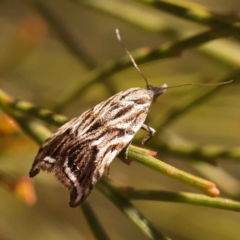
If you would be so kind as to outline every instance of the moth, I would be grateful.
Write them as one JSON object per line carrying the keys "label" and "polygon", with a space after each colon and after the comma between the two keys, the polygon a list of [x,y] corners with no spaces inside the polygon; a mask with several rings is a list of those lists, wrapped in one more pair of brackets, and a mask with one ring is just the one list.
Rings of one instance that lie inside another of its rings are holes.
{"label": "moth", "polygon": [[[154,87],[148,84],[147,80],[138,67],[133,58],[122,42],[118,29],[116,29],[117,38],[129,56],[134,65],[146,82],[147,88],[133,88],[120,92],[90,109],[86,111],[78,117],[74,118],[62,126],[43,143],[36,156],[29,174],[31,178],[35,176],[41,171],[54,172],[56,177],[70,192],[70,206],[75,207],[82,203],[89,195],[96,184],[115,157],[126,147],[126,154],[134,136],[141,129],[145,130],[148,134],[142,141],[143,145],[153,137],[155,130],[144,123],[149,111],[151,104],[154,103],[159,96],[165,93],[166,89],[176,87],[190,85],[207,85],[205,84],[187,84],[169,87],[165,84],[159,87]],[[217,84],[207,84],[211,86]],[[225,84],[230,82],[219,83]]]}

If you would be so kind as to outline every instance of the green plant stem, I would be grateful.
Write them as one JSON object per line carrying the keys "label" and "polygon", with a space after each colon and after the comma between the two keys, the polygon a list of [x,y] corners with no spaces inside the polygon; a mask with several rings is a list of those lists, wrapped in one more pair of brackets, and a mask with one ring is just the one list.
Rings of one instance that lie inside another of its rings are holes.
{"label": "green plant stem", "polygon": [[[163,173],[169,176],[185,183],[200,190],[209,195],[214,195],[216,191],[215,185],[212,183],[208,181],[201,179],[189,174],[175,168],[152,157],[144,151],[140,151],[138,147],[130,146],[129,151],[129,157],[145,165]],[[31,135],[33,131],[36,131],[41,125],[33,121],[27,123],[29,124],[25,124],[25,122],[21,122],[20,126],[24,126],[24,130],[27,131],[30,136],[34,137],[37,141],[37,142],[41,143],[42,139],[46,139],[45,135],[43,138],[37,139],[35,138],[39,135],[37,134]],[[9,109],[10,111],[12,110],[8,108],[10,107],[13,100],[6,94],[2,91],[0,91],[0,103],[2,103],[2,106],[5,106],[5,109]],[[18,122],[18,116],[14,115],[16,113],[12,111],[12,115],[10,116],[14,117]],[[29,126],[32,126],[33,123],[34,129],[29,129]],[[39,134],[41,134],[42,133],[41,128]]]}
{"label": "green plant stem", "polygon": [[[168,43],[163,45],[159,48],[155,49],[145,48],[141,48],[132,52],[133,57],[137,64],[147,63],[153,61],[170,57],[174,57],[179,56],[182,51],[189,48],[194,47],[218,38],[224,37],[224,34],[217,34],[212,31],[208,31],[193,36],[180,41],[175,42],[170,44]],[[66,96],[61,99],[56,106],[54,110],[60,111],[78,97],[84,94],[87,90],[90,87],[94,84],[100,81],[103,81],[114,74],[121,71],[133,66],[131,61],[127,55],[126,57],[119,61],[110,63],[107,65],[96,69],[91,72],[81,79],[81,85],[75,86],[73,90]]]}
{"label": "green plant stem", "polygon": [[147,238],[150,239],[160,240],[161,239],[167,240],[168,238],[163,235],[157,230],[154,227],[144,216],[140,214],[138,210],[116,189],[111,185],[111,183],[104,178],[102,178],[96,185],[99,190],[115,204],[119,209]]}
{"label": "green plant stem", "polygon": [[147,154],[142,153],[140,154],[137,147],[131,145],[129,149],[129,154],[128,156],[135,161],[162,173],[174,179],[176,179],[182,182],[203,192],[207,195],[210,196],[215,196],[219,194],[219,190],[216,187],[214,183],[198,177],[192,175],[180,170],[157,159]]}
{"label": "green plant stem", "polygon": [[240,202],[231,200],[231,199],[220,198],[216,197],[217,198],[212,198],[205,196],[201,194],[197,194],[182,192],[160,191],[162,190],[135,190],[128,187],[129,188],[120,187],[122,188],[118,188],[124,196],[132,200],[142,200],[163,201],[170,202],[185,203],[194,205],[203,206],[214,208],[223,209],[227,210],[240,212]]}
{"label": "green plant stem", "polygon": [[2,108],[2,110],[14,119],[19,125],[23,130],[26,133],[39,144],[43,144],[42,143],[46,138],[50,136],[51,132],[45,127],[41,124],[33,120],[22,115],[22,114],[15,111],[10,108],[9,104],[9,102],[10,104],[12,99],[2,91],[0,91],[0,108]]}
{"label": "green plant stem", "polygon": [[215,13],[204,7],[200,5],[185,1],[185,2],[176,1],[172,0],[134,0],[136,1],[153,7],[161,11],[165,11],[178,17],[197,23],[208,26],[218,31],[233,35],[240,35],[240,23],[236,16],[234,20],[231,15],[223,15]]}
{"label": "green plant stem", "polygon": [[150,11],[140,11],[142,10],[135,7],[140,7],[136,3],[126,0],[117,1],[107,0],[90,0],[86,1],[76,0],[70,0],[73,2],[77,2],[77,3],[88,7],[89,8],[94,9],[99,12],[100,11],[111,16],[112,17],[120,19],[125,21],[126,23],[135,25],[136,26],[140,27],[149,31],[157,32],[161,32],[161,34],[164,34],[164,31],[169,32],[169,28],[166,29],[163,25],[164,20],[161,19]]}
{"label": "green plant stem", "polygon": [[[59,38],[69,52],[84,64],[87,68],[91,70],[97,67],[99,65],[98,64],[94,58],[86,49],[81,42],[81,40],[69,27],[59,14],[56,11],[52,5],[47,2],[42,1],[38,0],[34,0],[30,2],[28,0],[24,0],[24,3],[25,2],[36,10],[37,10],[39,14],[44,17],[44,18],[49,24],[49,25],[53,27],[54,31],[58,34]],[[109,93],[112,94],[116,92],[116,91],[115,87],[113,83],[109,78],[106,82],[105,86]]]}
{"label": "green plant stem", "polygon": [[[136,225],[149,239],[168,239],[156,231],[146,219],[133,207],[129,201],[122,196],[119,192],[112,188],[108,182],[101,180],[97,185],[100,190],[109,197],[114,204]],[[138,152],[138,148],[131,146],[129,152],[129,156],[136,159],[137,161],[158,171],[160,171],[172,177],[181,181],[185,182],[190,185],[198,188],[202,190],[206,189],[206,192],[210,193],[212,192],[208,190],[212,190],[216,189],[213,183],[201,179],[190,175],[174,168],[173,167],[161,162],[147,154],[148,153],[144,151]],[[9,107],[12,100],[9,96],[1,92],[0,97],[0,107],[16,120],[25,132],[34,139],[40,144],[49,136],[49,132],[46,132],[45,129],[40,129],[38,125],[42,126],[38,122],[36,126],[32,125],[36,121],[30,121],[26,118],[19,118],[18,114]]]}
{"label": "green plant stem", "polygon": [[[147,8],[144,9],[144,5],[142,8],[138,8],[138,3],[134,1],[126,6],[126,1],[98,0],[90,0],[86,1],[76,0],[72,0],[97,11],[100,11],[122,20],[128,23],[131,23],[148,31],[153,31],[158,33],[162,37],[168,36],[169,37],[178,36],[182,36],[182,31],[175,26],[170,24],[162,15],[157,13],[157,12]],[[227,59],[223,56],[221,54],[215,53],[212,47],[202,45],[206,42],[205,41],[206,37],[201,44],[201,36],[196,35],[196,42],[200,41],[199,45],[202,44],[201,48],[195,50],[199,51],[209,58],[209,57],[215,61],[220,62],[226,66],[231,66],[237,62],[233,62],[231,58]],[[209,35],[209,41],[213,40],[212,38],[215,33],[215,39],[217,39],[217,36],[221,37],[225,35],[225,37],[231,36],[231,33],[223,33],[212,29],[209,31],[207,31]],[[129,9],[130,4],[130,11],[126,11],[126,7]],[[177,4],[182,4],[178,0]],[[225,44],[224,46],[226,49],[227,47]],[[239,18],[234,20],[238,21]],[[138,18],[142,15],[143,17]],[[199,8],[199,5],[196,7]],[[239,40],[239,37],[236,38]],[[131,13],[134,12],[134,14]]]}
{"label": "green plant stem", "polygon": [[201,176],[205,178],[209,178],[210,177],[212,181],[214,181],[221,191],[225,196],[232,199],[236,199],[240,200],[239,195],[240,197],[240,186],[238,178],[231,174],[231,173],[220,167],[212,166],[208,164],[201,162],[197,162],[199,163],[193,163],[191,166],[193,170]]}
{"label": "green plant stem", "polygon": [[[11,109],[13,100],[6,94],[2,91],[0,89],[0,106],[4,112],[5,112],[15,120],[23,130],[23,131],[37,142],[37,144],[41,145],[44,141],[44,140],[50,136],[51,132],[46,128],[45,127],[34,120],[32,120]],[[83,205],[83,210],[89,224],[96,238],[96,239],[107,240],[109,239],[107,235],[104,231],[94,214],[87,202],[86,201]],[[3,180],[3,175],[0,176],[0,181],[4,182],[5,183]],[[58,118],[54,118],[56,122]],[[23,108],[18,108],[19,111]],[[18,106],[22,106],[21,104]],[[41,111],[37,111],[40,112],[41,114]],[[48,116],[47,119],[49,120]],[[58,120],[57,123],[59,123]]]}
{"label": "green plant stem", "polygon": [[[174,138],[172,141],[170,136],[166,136],[158,143],[152,143],[152,146],[159,151],[173,154],[177,156],[181,156],[202,161],[207,162],[211,164],[215,164],[215,160],[220,158],[223,159],[240,160],[240,149],[238,148],[228,150],[221,147],[215,147],[207,146],[199,147],[191,143],[183,141],[175,143]],[[55,114],[51,111],[47,109],[43,109],[35,107],[32,103],[25,101],[15,99],[8,95],[7,93],[0,89],[0,102],[5,104],[9,110],[14,110],[42,120],[47,123],[59,127],[68,121],[67,117],[59,114]],[[138,148],[139,153],[146,153],[150,150],[142,150]],[[179,113],[179,118],[181,115],[181,110]]]}
{"label": "green plant stem", "polygon": [[97,217],[91,207],[86,200],[81,206],[81,208],[84,214],[91,229],[94,235],[97,240],[110,240],[110,239],[105,231],[102,226],[100,222],[99,222]]}
{"label": "green plant stem", "polygon": [[[115,196],[114,197],[115,192],[111,191],[110,186],[106,184],[97,184],[100,185],[101,192],[104,192],[105,190],[105,194],[111,194],[109,198],[113,201],[138,228],[150,239],[167,239],[162,235],[158,232],[155,229],[126,199],[119,194]],[[38,144],[42,144],[45,139],[50,135],[45,133],[45,129],[40,129],[39,126],[42,126],[41,125],[34,121],[29,121],[26,119],[19,118],[17,114],[14,113],[14,111],[8,109],[7,104],[7,102],[3,101],[8,99],[2,99],[2,95],[0,95],[0,107],[8,114],[15,119],[26,133],[35,140]],[[122,210],[121,207],[125,207]],[[107,190],[108,193],[106,193]],[[35,124],[37,125],[32,125]]]}
{"label": "green plant stem", "polygon": [[70,53],[82,62],[83,62],[88,69],[93,69],[97,66],[97,62],[95,61],[93,56],[90,56],[90,53],[86,51],[82,44],[80,39],[75,35],[74,31],[71,31],[69,27],[53,6],[47,2],[36,0],[30,1],[30,2],[27,0],[23,0],[29,5],[32,7],[45,19],[58,35],[61,41]]}
{"label": "green plant stem", "polygon": [[[215,188],[212,183],[193,176],[189,174],[182,171],[176,169],[171,166],[164,163],[152,157],[145,152],[139,150],[139,148],[130,145],[129,152],[129,156],[141,163],[170,176],[196,188],[201,190],[206,193],[210,195]],[[23,129],[25,131],[39,143],[41,144],[50,134],[50,132],[45,133],[45,128],[37,122],[28,120],[22,120],[17,113],[10,108],[13,105],[11,104],[13,100],[6,94],[2,91],[0,91],[0,103],[3,109],[13,117],[20,125]],[[41,134],[44,133],[44,135]],[[17,109],[20,110],[22,109]],[[40,112],[42,111],[37,111]]]}
{"label": "green plant stem", "polygon": [[30,102],[20,100],[12,98],[12,97],[2,90],[0,88],[0,99],[1,103],[11,109],[16,110],[22,113],[23,114],[27,114],[30,116],[35,117],[48,123],[56,126],[59,127],[68,121],[67,117],[62,115],[57,114],[50,110],[36,107]]}
{"label": "green plant stem", "polygon": [[[46,129],[42,132],[41,127],[39,128],[40,123],[35,127],[30,120],[19,116],[15,114],[10,110],[9,110],[7,106],[7,102],[3,102],[2,95],[0,95],[0,105],[4,111],[16,120],[26,133],[32,137],[37,143],[41,144],[49,135],[49,131],[45,131]],[[185,195],[184,193],[184,198],[181,197],[181,201],[192,204],[197,203],[201,205],[214,207],[213,204],[217,207],[230,210],[234,210],[239,211],[239,203],[230,200],[215,198],[214,199],[201,196],[202,197],[194,197],[196,196],[191,194]],[[139,153],[132,151],[138,148],[131,146],[129,152],[130,157],[136,156],[135,157],[139,163],[140,162],[156,170],[163,169],[166,175],[174,173],[170,171],[177,170],[168,165],[159,161],[148,155],[144,156],[146,153],[145,151],[140,151],[143,156],[139,156]],[[151,193],[149,199],[155,200],[154,199],[155,194],[159,195],[157,193],[153,193],[153,195]],[[177,196],[179,195],[170,194],[170,196]],[[137,196],[143,195],[144,195],[144,192]],[[190,180],[199,180],[197,178]],[[179,200],[180,202],[179,197],[175,198]],[[159,198],[159,200],[164,200],[162,199]],[[139,197],[142,199],[144,197]],[[201,204],[201,199],[203,201]],[[180,171],[180,175],[182,174]],[[36,129],[37,126],[37,131]],[[187,177],[189,176],[184,176]],[[179,175],[179,171],[178,172]]]}
{"label": "green plant stem", "polygon": [[[163,173],[173,178],[174,178],[202,191],[208,195],[212,196],[217,194],[217,190],[214,183],[201,179],[189,174],[175,168],[154,158],[148,154],[144,151],[140,151],[138,147],[130,146],[129,151],[129,157],[147,166]],[[12,116],[15,120],[19,122],[20,126],[32,137],[39,143],[42,143],[50,133],[42,135],[43,131],[45,134],[45,129],[41,129],[42,125],[39,124],[34,121],[26,120],[23,121],[21,117],[19,119],[19,115],[11,109],[12,103],[13,101],[11,97],[10,97],[2,91],[0,91],[0,103],[3,109]],[[13,105],[16,106],[18,105]],[[17,109],[20,110],[22,109]],[[42,111],[37,111],[40,112]]]}

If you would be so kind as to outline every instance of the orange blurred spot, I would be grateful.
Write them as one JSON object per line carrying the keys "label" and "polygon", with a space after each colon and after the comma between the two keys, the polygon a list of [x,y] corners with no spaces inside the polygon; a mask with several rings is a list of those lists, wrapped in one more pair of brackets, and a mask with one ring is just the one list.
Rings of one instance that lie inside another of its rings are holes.
{"label": "orange blurred spot", "polygon": [[48,28],[44,20],[37,15],[32,14],[30,15],[25,16],[19,21],[18,28],[18,37],[21,42],[26,45],[31,45],[36,43],[40,40],[47,34],[48,30]]}
{"label": "orange blurred spot", "polygon": [[214,183],[213,182],[213,186],[211,187],[210,187],[204,191],[206,195],[210,196],[211,197],[215,197],[219,195],[220,194],[220,190],[216,187]]}
{"label": "orange blurred spot", "polygon": [[141,49],[144,54],[148,54],[153,50],[151,48],[146,46],[147,47],[142,47]]}
{"label": "orange blurred spot", "polygon": [[167,170],[167,172],[170,176],[173,172],[173,168],[169,167]]}
{"label": "orange blurred spot", "polygon": [[27,204],[28,205],[32,205],[36,203],[36,196],[34,188],[32,184],[32,182],[30,178],[26,177],[21,177],[14,185],[12,189],[17,198],[21,200]]}
{"label": "orange blurred spot", "polygon": [[17,123],[9,116],[5,114],[1,115],[0,116],[0,134],[8,133],[6,134],[13,133],[19,131],[20,128],[19,127]]}
{"label": "orange blurred spot", "polygon": [[150,150],[148,150],[147,153],[152,156],[156,156],[157,152]]}
{"label": "orange blurred spot", "polygon": [[17,151],[29,151],[30,148],[35,147],[35,143],[29,138],[23,134],[22,133],[21,135],[22,131],[18,124],[14,119],[9,116],[5,114],[0,114],[0,136],[1,140],[0,143],[0,147],[1,151],[5,151],[10,150],[13,155],[14,153],[18,154]]}

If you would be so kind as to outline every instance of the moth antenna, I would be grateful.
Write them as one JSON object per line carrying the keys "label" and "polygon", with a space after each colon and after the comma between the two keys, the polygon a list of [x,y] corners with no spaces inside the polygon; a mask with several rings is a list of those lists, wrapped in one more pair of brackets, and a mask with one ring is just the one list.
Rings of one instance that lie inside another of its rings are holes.
{"label": "moth antenna", "polygon": [[[147,89],[151,89],[154,88],[150,86],[147,79],[142,72],[136,63],[134,59],[131,54],[125,46],[121,38],[119,29],[116,29],[116,33],[118,41],[119,41],[123,48],[126,52],[130,58],[133,64],[137,70],[141,75],[145,81],[147,86]],[[216,86],[221,85],[228,84],[232,82],[233,82],[233,80],[229,80],[229,81],[218,83],[208,83],[210,84],[204,83],[192,83],[184,84],[173,86],[161,87],[161,90],[172,88],[176,88],[180,87],[196,85],[194,86]]]}
{"label": "moth antenna", "polygon": [[149,84],[147,78],[146,78],[139,68],[131,54],[125,46],[122,41],[120,34],[119,29],[116,29],[116,33],[118,41],[119,41],[123,48],[126,52],[130,58],[133,64],[137,70],[141,75],[145,81],[146,83],[147,89],[151,88],[149,86]]}
{"label": "moth antenna", "polygon": [[215,86],[228,84],[234,81],[232,80],[227,81],[218,83],[208,83],[210,84],[206,83],[193,83],[183,84],[175,86],[173,86],[163,87],[162,89],[176,88],[180,87],[189,86],[195,85],[200,86]]}

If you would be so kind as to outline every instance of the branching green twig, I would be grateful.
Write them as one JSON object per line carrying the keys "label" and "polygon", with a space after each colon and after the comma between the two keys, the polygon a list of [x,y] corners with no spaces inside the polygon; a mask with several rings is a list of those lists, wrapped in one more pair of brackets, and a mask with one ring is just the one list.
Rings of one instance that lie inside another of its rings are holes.
{"label": "branching green twig", "polygon": [[[41,145],[46,138],[49,137],[50,133],[47,129],[40,124],[33,120],[31,120],[17,113],[9,107],[8,103],[12,100],[7,96],[0,92],[0,107],[17,122],[24,131],[40,145]],[[109,239],[104,231],[101,227],[94,215],[89,206],[87,206],[87,203],[84,203],[83,208],[83,210],[90,226],[93,231],[93,233],[99,237],[95,239],[103,239],[107,240]]]}
{"label": "branching green twig", "polygon": [[152,225],[144,216],[140,214],[130,202],[116,189],[111,186],[110,182],[109,182],[103,178],[97,183],[97,188],[115,204],[132,223],[149,239],[153,239],[158,240],[162,239],[167,240],[168,238],[163,235],[157,230]]}
{"label": "branching green twig", "polygon": [[220,198],[216,197],[217,198],[212,198],[205,196],[201,194],[197,194],[182,192],[175,192],[156,190],[135,190],[128,187],[129,188],[120,187],[122,188],[118,188],[124,196],[132,200],[144,200],[163,201],[170,202],[185,203],[195,205],[228,210],[232,211],[236,211],[240,212],[240,202],[231,200],[231,199]]}
{"label": "branching green twig", "polygon": [[[129,153],[129,157],[133,158],[137,161],[143,164],[181,181],[186,183],[201,190],[210,195],[216,195],[217,191],[214,184],[208,181],[192,176],[164,163],[163,163],[147,154],[143,151],[139,151],[138,147],[131,146]],[[101,180],[97,185],[100,190],[109,197],[132,222],[150,239],[168,239],[157,232],[151,225],[118,191],[111,187],[109,183],[103,180]],[[28,119],[23,119],[16,114],[14,110],[10,107],[11,105],[12,99],[1,91],[0,98],[0,105],[4,111],[12,116],[27,133],[36,140],[39,144],[43,142],[49,133],[45,134],[47,133],[38,128],[38,125],[31,125],[36,121],[28,121]]]}
{"label": "branching green twig", "polygon": [[[180,180],[180,177],[185,183],[185,180],[189,181],[190,185],[195,181],[199,182],[194,186],[195,188],[197,184],[200,188],[200,189],[208,187],[213,187],[212,183],[201,179],[197,178],[196,177],[188,179],[189,176],[182,172],[170,166],[155,159],[149,155],[147,155],[145,151],[138,151],[138,148],[131,146],[129,153],[129,156],[132,157],[139,162],[152,168],[160,171],[164,173]],[[41,130],[42,126],[39,124],[34,125],[33,122],[35,121],[29,121],[29,119],[24,118],[14,113],[14,115],[12,110],[8,108],[9,97],[6,94],[4,99],[2,93],[0,96],[0,105],[4,111],[15,119],[23,129],[28,134],[40,144],[49,136],[49,132],[44,129],[44,131]],[[211,200],[208,198],[202,196],[198,198],[195,198],[195,195],[187,194],[189,195],[184,195],[184,200],[181,197],[181,201],[185,201],[192,204],[200,204],[206,206],[210,206],[215,207],[211,204],[218,206],[220,208],[232,210],[236,208],[235,210],[238,211],[238,203],[233,201],[220,199],[221,200],[215,198]],[[150,194],[150,200],[154,196]],[[203,200],[203,202],[200,201]]]}
{"label": "branching green twig", "polygon": [[[138,148],[133,146],[130,146],[129,152],[129,156],[133,158],[136,161],[140,162],[145,165],[163,173],[166,174],[171,177],[179,180],[198,189],[199,189],[209,195],[216,195],[216,189],[213,183],[207,181],[196,177],[184,172],[177,169],[158,160],[152,157],[145,152],[141,151],[142,150]],[[0,104],[5,105],[5,106],[4,110],[8,108],[11,112],[12,111],[11,106],[19,106],[17,105],[12,105],[12,99],[6,94],[2,91],[0,91]],[[33,137],[39,142],[41,143],[41,139],[45,139],[45,134],[44,137],[40,139],[36,139],[36,138],[35,134]],[[28,131],[31,137],[32,131],[29,132],[28,126],[28,124],[27,123],[26,131]],[[32,130],[35,131],[41,125],[37,124],[37,128]],[[54,114],[51,119],[51,123],[54,119]],[[41,113],[41,111],[37,111],[34,113]],[[44,119],[42,115],[40,115],[42,120],[43,119]],[[46,118],[45,121],[48,122],[48,118]],[[10,115],[15,118],[16,116],[14,115]],[[58,125],[59,123],[57,120],[56,124]],[[18,108],[19,111],[22,108]],[[24,124],[26,123],[22,123],[19,125]]]}
{"label": "branching green twig", "polygon": [[[133,57],[138,64],[145,63],[165,58],[178,56],[184,50],[193,47],[197,46],[204,43],[225,36],[221,34],[216,34],[210,30],[206,32],[202,33],[171,44],[165,44],[161,46],[161,47],[157,49],[143,48],[136,50],[132,53]],[[101,68],[98,68],[92,71],[80,80],[81,85],[75,86],[73,91],[66,96],[66,97],[61,99],[55,109],[59,111],[73,101],[79,96],[84,94],[84,92],[96,82],[103,81],[112,75],[118,72],[133,66],[131,61],[127,55],[126,57],[121,60],[109,64]],[[86,84],[82,84],[83,81]]]}
{"label": "branching green twig", "polygon": [[191,166],[193,170],[201,176],[205,178],[209,178],[210,177],[216,184],[224,195],[228,197],[236,200],[240,200],[239,195],[240,197],[240,188],[239,179],[232,174],[221,167],[218,167],[207,164],[203,162],[199,162],[197,163],[193,163]]}
{"label": "branching green twig", "polygon": [[10,107],[9,103],[11,103],[12,99],[2,91],[0,91],[0,106],[4,112],[5,112],[10,116],[18,123],[25,133],[26,133],[32,138],[39,144],[41,144],[46,138],[50,136],[50,131],[41,124],[31,119],[24,116],[20,113],[15,111]]}
{"label": "branching green twig", "polygon": [[187,173],[180,170],[157,159],[147,154],[141,153],[139,153],[138,147],[132,146],[132,144],[129,150],[129,157],[142,164],[153,169],[162,173],[170,177],[178,180],[203,192],[207,195],[210,196],[216,196],[219,194],[219,190],[216,187],[214,183],[200,178]]}
{"label": "branching green twig", "polygon": [[[166,0],[138,0],[138,2],[143,2],[165,11],[186,19],[209,26],[213,29],[205,32],[172,44],[166,44],[158,49],[149,49],[145,48],[135,52],[134,57],[137,63],[139,64],[155,60],[179,55],[182,51],[209,41],[230,35],[239,37],[240,29],[240,22],[237,20],[232,21],[228,16],[217,14],[196,5],[193,8],[189,3],[184,6],[176,1]],[[175,192],[143,190],[130,190],[126,188],[116,186],[104,178],[97,183],[97,188],[115,204],[123,213],[148,239],[169,239],[161,233],[131,204],[130,200],[151,200],[184,203],[221,209],[240,212],[240,202],[221,198],[211,198],[198,194]],[[47,123],[60,126],[68,120],[65,116],[58,115],[49,110],[36,108],[33,104],[29,102],[16,100],[7,95],[4,91],[0,90],[0,108],[13,118],[28,135],[40,144],[50,135],[50,131],[41,124],[31,118],[32,117],[43,120]],[[219,192],[214,183],[194,176],[173,167],[151,156],[151,152],[147,150],[138,148],[134,146],[130,146],[129,152],[129,157],[142,164],[200,190],[210,196],[216,196]],[[225,158],[240,159],[240,149],[231,150],[213,149],[206,147],[201,148],[191,145],[181,145],[168,141],[161,144],[160,149],[186,157],[202,159],[211,163],[217,158]],[[96,65],[85,51],[74,38],[69,31],[64,22],[57,18],[54,12],[43,4],[38,0],[34,0],[35,6],[54,27],[57,31],[64,42],[74,55],[84,61],[89,68],[94,68]],[[129,58],[124,58],[123,60],[110,64],[105,67],[96,69],[88,74],[82,80],[85,85],[74,87],[75,90],[63,99],[61,101],[57,107],[58,110],[66,106],[80,95],[82,95],[86,89],[98,81],[102,80],[107,81],[108,77],[117,72],[132,66],[132,64]],[[159,133],[181,116],[194,107],[213,96],[221,87],[217,87],[180,108],[171,112],[164,120],[158,130]],[[82,206],[83,211],[94,234],[97,239],[110,239],[107,235],[88,203],[86,201]],[[227,80],[239,78],[240,74],[240,70],[238,68],[232,75],[227,77]]]}
{"label": "branching green twig", "polygon": [[137,4],[133,2],[131,2],[127,0],[120,0],[115,1],[109,0],[90,0],[86,1],[78,0],[70,0],[73,2],[77,2],[77,3],[88,7],[89,8],[94,9],[99,12],[100,11],[104,13],[105,15],[107,14],[114,18],[118,18],[125,21],[125,22],[129,24],[130,23],[134,24],[134,25],[145,29],[149,31],[160,32],[164,35],[164,32],[169,33],[175,32],[175,30],[171,29],[167,26],[167,30],[163,25],[165,20],[163,20],[157,16],[156,15],[158,14],[152,14],[152,11],[141,11],[141,9],[136,8]]}
{"label": "branching green twig", "polygon": [[90,54],[90,53],[86,51],[81,43],[79,38],[77,38],[73,31],[70,30],[69,26],[66,25],[66,23],[57,12],[54,8],[50,7],[52,6],[46,2],[37,0],[36,0],[29,2],[28,0],[27,2],[30,6],[34,7],[44,18],[55,31],[59,36],[59,37],[62,42],[72,55],[77,57],[81,62],[83,62],[88,69],[94,69],[97,65],[96,61],[94,59]]}
{"label": "branching green twig", "polygon": [[[155,11],[148,11],[151,10],[143,7],[138,9],[136,7],[138,1],[134,2],[130,3],[130,8],[137,9],[134,11],[124,11],[124,9],[128,7],[124,1],[98,0],[80,1],[82,0],[71,0],[79,3],[94,9],[105,13],[118,18],[128,23],[132,22],[135,26],[140,27],[148,31],[153,31],[158,33],[161,37],[165,36],[165,33],[170,34],[169,36],[175,35],[179,36],[183,35],[185,31],[182,31],[182,29],[176,28],[176,24],[169,24],[169,21],[165,19],[165,17]],[[202,45],[205,43],[206,35],[201,43],[201,33],[198,38],[198,34],[197,33],[196,38],[196,43],[197,43],[202,44],[200,52],[209,58],[209,56],[213,57],[215,61],[219,61],[224,62],[224,66],[229,65],[235,64],[230,59],[230,62],[217,54],[212,50],[212,46],[210,47]],[[225,36],[226,37],[231,36],[231,33],[221,32],[215,30],[215,28],[210,28],[212,30],[205,32],[209,34],[209,41],[213,40],[212,37],[215,39]],[[201,6],[188,2],[188,4],[197,9],[202,8]],[[231,17],[230,15],[223,16],[223,20],[224,19]],[[179,1],[175,1],[176,5],[183,3]],[[146,13],[146,17],[139,17]],[[234,21],[238,21],[237,17],[236,15]],[[148,15],[150,15],[150,20],[148,16]],[[236,38],[239,40],[239,37]],[[134,12],[134,14],[131,13]],[[199,49],[196,50],[199,51]]]}
{"label": "branching green twig", "polygon": [[[105,183],[101,183],[103,184],[99,184],[101,191],[108,195],[111,200],[117,205],[134,224],[150,239],[168,239],[157,231],[155,229],[130,203],[125,198],[115,191],[111,191],[111,187]],[[45,133],[45,128],[39,129],[41,125],[34,121],[28,121],[27,119],[23,119],[16,114],[15,111],[10,108],[8,103],[12,101],[8,96],[1,92],[0,99],[0,106],[4,111],[15,119],[26,133],[40,144],[50,135]]]}
{"label": "branching green twig", "polygon": [[30,102],[15,99],[2,90],[0,88],[0,103],[2,103],[2,106],[6,106],[7,108],[16,110],[22,113],[23,114],[27,114],[30,116],[35,117],[44,121],[49,124],[51,124],[59,127],[65,123],[67,122],[67,117],[62,115],[57,114],[51,111],[51,110],[39,108],[35,106]]}
{"label": "branching green twig", "polygon": [[[130,146],[129,152],[129,156],[141,163],[162,172],[163,173],[168,175],[171,177],[176,178],[192,186],[205,192],[207,192],[207,194],[214,194],[210,191],[214,190],[215,185],[214,187],[210,182],[203,180],[206,182],[202,182],[202,179],[197,178],[189,174],[185,173],[166,164],[154,158],[149,155],[144,151],[141,151],[141,148],[133,147],[135,146]],[[11,111],[12,111],[11,106],[13,106],[16,108],[17,105],[12,104],[13,100],[7,94],[2,91],[0,91],[0,104],[7,106],[5,108],[10,110]],[[34,113],[35,118],[36,117],[38,113],[42,120],[43,118],[44,120],[44,115],[41,115],[41,110],[39,110],[35,112]],[[53,114],[52,114],[51,118],[51,122],[56,121]],[[49,120],[48,115],[45,119],[46,123]],[[17,109],[21,111],[21,108],[17,108]],[[59,123],[57,120],[56,124],[58,125]],[[32,113],[32,111],[31,111],[27,113]]]}
{"label": "branching green twig", "polygon": [[[201,160],[207,162],[211,164],[215,164],[216,159],[231,159],[240,160],[240,148],[231,149],[231,150],[226,149],[207,146],[200,147],[183,141],[175,143],[176,142],[170,139],[172,138],[168,136],[162,139],[160,143],[152,143],[152,146],[159,151],[163,152],[172,153],[178,156],[181,156],[193,159]],[[67,117],[62,115],[55,114],[51,111],[47,109],[43,109],[35,107],[32,103],[25,101],[20,100],[16,100],[11,97],[7,93],[0,89],[0,103],[4,104],[10,109],[19,111],[21,113],[25,113],[33,117],[40,119],[49,124],[59,127],[68,121]]]}
{"label": "branching green twig", "polygon": [[102,226],[100,222],[99,222],[97,217],[93,211],[91,207],[86,200],[81,206],[81,208],[85,216],[92,231],[96,239],[97,240],[110,240],[110,239],[105,231]]}
{"label": "branching green twig", "polygon": [[220,14],[215,13],[204,7],[194,3],[188,2],[182,2],[171,0],[135,0],[135,1],[146,4],[162,11],[164,11],[187,20],[208,26],[220,32],[223,32],[232,35],[232,36],[237,35],[239,36],[240,32],[240,23],[236,16],[234,20],[231,14],[226,15]]}
{"label": "branching green twig", "polygon": [[[23,1],[25,1],[31,6],[35,8],[54,29],[57,34],[58,34],[59,38],[61,41],[72,55],[76,57],[90,70],[96,68],[98,64],[95,60],[93,56],[88,52],[85,49],[80,41],[81,41],[76,35],[73,30],[72,32],[63,20],[62,20],[61,16],[51,7],[51,5],[43,1],[35,0],[30,2],[26,0]],[[115,90],[115,85],[114,87],[113,83],[109,78],[106,82],[105,86],[110,94],[114,94]]]}

